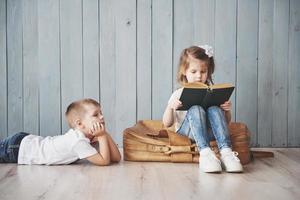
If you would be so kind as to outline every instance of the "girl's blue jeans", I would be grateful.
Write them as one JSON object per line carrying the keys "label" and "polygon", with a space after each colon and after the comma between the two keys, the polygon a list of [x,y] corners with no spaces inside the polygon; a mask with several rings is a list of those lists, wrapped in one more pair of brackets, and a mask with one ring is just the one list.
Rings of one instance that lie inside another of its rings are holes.
{"label": "girl's blue jeans", "polygon": [[220,150],[227,147],[231,148],[231,143],[228,129],[225,117],[223,112],[220,107],[215,106],[209,107],[206,111],[200,106],[195,105],[190,108],[187,112],[186,116],[181,126],[178,130],[177,133],[188,136],[190,138],[195,141],[197,146],[200,150],[211,146],[209,144],[211,140],[216,140],[218,147]]}
{"label": "girl's blue jeans", "polygon": [[16,134],[0,141],[0,163],[17,163],[18,161],[18,156],[20,144],[22,140],[25,136],[29,135],[28,133],[20,132]]}

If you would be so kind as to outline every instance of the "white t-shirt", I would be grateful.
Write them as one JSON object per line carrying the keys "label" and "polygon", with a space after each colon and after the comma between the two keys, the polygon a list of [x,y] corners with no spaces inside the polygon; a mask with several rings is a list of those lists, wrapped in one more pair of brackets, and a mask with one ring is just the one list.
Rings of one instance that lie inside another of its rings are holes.
{"label": "white t-shirt", "polygon": [[34,135],[29,135],[23,138],[20,145],[18,159],[18,164],[43,164],[50,165],[65,164],[69,164],[79,159],[82,159],[93,155],[97,153],[96,149],[90,145],[90,140],[84,136],[84,134],[78,130],[71,129],[63,135],[55,136],[49,136],[45,137]]}
{"label": "white t-shirt", "polygon": [[[175,131],[179,131],[178,130],[182,124],[184,120],[187,113],[187,111],[175,110],[173,113],[174,118],[175,130]],[[168,102],[168,105],[174,98],[179,99],[182,93],[183,89],[183,87],[182,87],[178,89],[173,92]]]}

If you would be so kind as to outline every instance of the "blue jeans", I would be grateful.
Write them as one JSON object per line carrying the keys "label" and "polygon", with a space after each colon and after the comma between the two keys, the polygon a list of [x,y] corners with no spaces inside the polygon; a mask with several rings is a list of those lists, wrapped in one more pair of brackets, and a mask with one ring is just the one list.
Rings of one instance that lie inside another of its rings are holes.
{"label": "blue jeans", "polygon": [[181,126],[178,130],[177,133],[188,136],[190,138],[195,141],[197,146],[199,150],[210,147],[209,143],[213,140],[216,140],[219,149],[226,148],[231,148],[231,143],[228,129],[224,113],[219,107],[215,106],[209,107],[206,111],[200,106],[195,106],[191,107],[187,112],[186,116]]}
{"label": "blue jeans", "polygon": [[2,140],[0,140],[0,163],[17,163],[18,161],[18,156],[20,144],[22,140],[25,136],[30,135],[27,133],[21,132]]}

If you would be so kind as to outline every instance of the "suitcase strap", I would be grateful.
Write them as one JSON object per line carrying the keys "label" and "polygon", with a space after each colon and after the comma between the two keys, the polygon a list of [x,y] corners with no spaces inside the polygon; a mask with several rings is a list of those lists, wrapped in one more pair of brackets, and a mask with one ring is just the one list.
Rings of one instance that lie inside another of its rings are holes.
{"label": "suitcase strap", "polygon": [[196,144],[189,145],[185,146],[175,146],[169,145],[161,146],[149,144],[148,143],[146,148],[148,152],[163,153],[167,155],[179,153],[194,154],[199,154],[196,147]]}
{"label": "suitcase strap", "polygon": [[169,144],[170,150],[165,153],[169,153],[170,156],[171,154],[171,161],[174,162],[193,162],[195,156],[197,156],[198,152],[197,153],[198,147],[197,149],[196,144],[192,144],[191,140],[186,136],[181,135],[169,130],[166,130],[169,138],[169,140],[170,146]]}
{"label": "suitcase strap", "polygon": [[157,153],[162,153],[168,155],[178,153],[197,154],[198,154],[198,149],[196,148],[196,144],[186,145],[177,145],[163,144],[148,143],[144,141],[143,142],[134,140],[132,139],[127,139],[124,143],[124,144],[128,150],[143,151]]}
{"label": "suitcase strap", "polygon": [[194,150],[197,149],[195,144],[191,144],[193,145],[183,146],[174,146],[168,145],[166,146],[170,149],[167,151],[163,153],[170,155],[168,154],[181,153],[194,154],[198,154],[197,151]]}

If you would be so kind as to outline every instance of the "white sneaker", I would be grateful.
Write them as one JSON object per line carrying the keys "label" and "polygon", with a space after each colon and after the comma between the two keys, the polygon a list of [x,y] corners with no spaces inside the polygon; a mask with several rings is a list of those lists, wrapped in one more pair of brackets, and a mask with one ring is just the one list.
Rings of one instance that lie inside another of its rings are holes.
{"label": "white sneaker", "polygon": [[221,162],[216,156],[214,152],[209,148],[206,148],[200,151],[199,168],[204,172],[220,172],[222,171]]}
{"label": "white sneaker", "polygon": [[221,161],[223,165],[225,170],[228,172],[241,172],[243,171],[243,167],[240,162],[239,158],[237,157],[238,153],[234,151],[233,152],[230,148],[226,148],[221,150]]}

